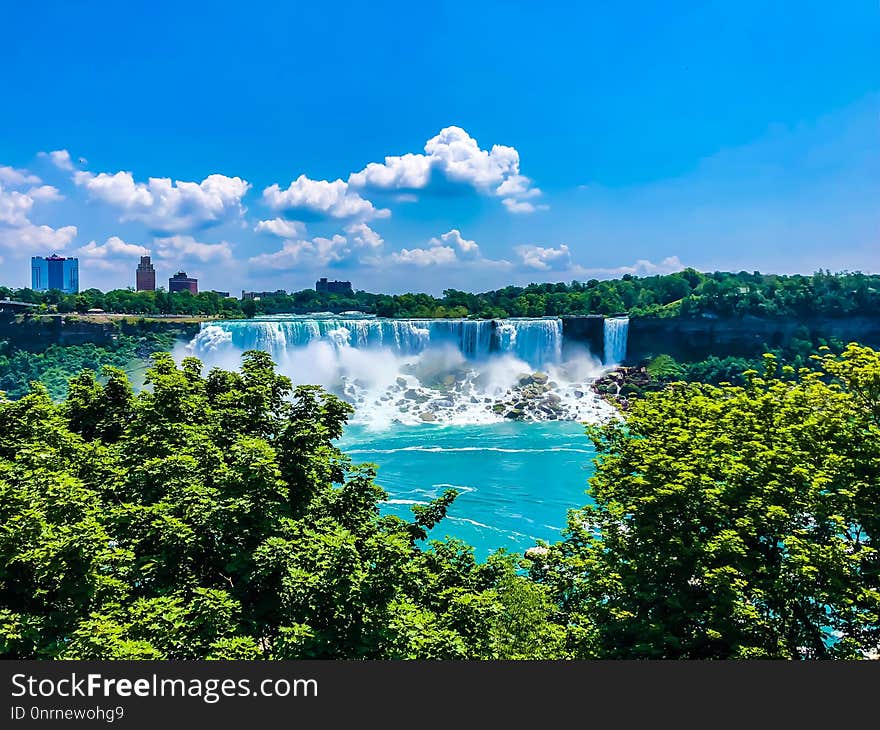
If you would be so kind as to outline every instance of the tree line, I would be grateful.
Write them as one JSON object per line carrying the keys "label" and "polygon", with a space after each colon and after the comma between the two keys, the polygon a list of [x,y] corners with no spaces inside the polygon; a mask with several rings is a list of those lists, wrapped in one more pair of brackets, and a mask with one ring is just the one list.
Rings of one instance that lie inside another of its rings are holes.
{"label": "tree line", "polygon": [[742,272],[701,273],[691,268],[673,274],[638,277],[627,273],[618,279],[580,282],[529,284],[475,294],[448,288],[441,297],[411,293],[395,295],[358,291],[348,295],[319,293],[311,289],[248,300],[223,297],[212,291],[194,295],[184,292],[114,290],[104,293],[93,288],[72,296],[57,291],[37,292],[27,289],[14,290],[0,287],[0,300],[5,296],[38,304],[46,310],[61,312],[85,312],[95,307],[110,312],[150,315],[183,314],[223,317],[247,317],[272,314],[359,311],[384,317],[491,318],[625,313],[663,317],[736,316],[786,317],[835,316],[874,314],[880,307],[880,274],[818,272],[812,275],[783,275]]}
{"label": "tree line", "polygon": [[570,513],[563,539],[520,556],[497,552],[484,563],[460,540],[434,540],[456,492],[414,509],[410,520],[383,514],[374,466],[355,464],[335,447],[352,407],[315,386],[292,386],[263,352],[248,352],[238,373],[215,369],[203,376],[200,361],[155,354],[146,389],[135,395],[123,371],[107,367],[103,384],[88,370],[71,380],[66,401],[57,404],[39,383],[17,402],[0,398],[4,437],[0,442],[0,657],[11,658],[144,659],[371,658],[386,659],[715,658],[859,658],[875,655],[880,644],[880,508],[880,353],[851,344],[839,356],[826,352],[796,378],[780,377],[772,354],[739,385],[671,384],[634,402],[625,421],[587,429],[599,455],[586,506]]}

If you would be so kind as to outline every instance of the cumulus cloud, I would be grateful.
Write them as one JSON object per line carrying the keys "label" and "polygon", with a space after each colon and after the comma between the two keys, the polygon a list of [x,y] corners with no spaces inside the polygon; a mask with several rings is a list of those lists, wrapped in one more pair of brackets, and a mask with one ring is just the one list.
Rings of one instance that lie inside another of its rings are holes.
{"label": "cumulus cloud", "polygon": [[355,187],[373,187],[381,189],[420,189],[426,187],[430,179],[432,159],[425,155],[408,153],[402,156],[385,156],[385,163],[369,163],[362,171],[350,174],[348,182]]}
{"label": "cumulus cloud", "polygon": [[421,267],[434,266],[451,266],[478,265],[482,267],[508,268],[512,265],[507,260],[496,260],[484,258],[476,241],[464,238],[458,229],[453,229],[439,236],[429,239],[428,247],[418,248],[404,248],[397,252],[392,253],[389,258],[392,263]]}
{"label": "cumulus cloud", "polygon": [[420,190],[428,187],[435,171],[448,181],[471,186],[481,192],[502,198],[506,208],[515,213],[533,212],[544,207],[522,202],[542,195],[540,189],[534,187],[530,178],[520,174],[519,153],[515,148],[497,144],[485,150],[462,127],[450,126],[441,130],[439,134],[426,141],[423,153],[410,153],[400,156],[386,156],[384,163],[369,163],[364,169],[349,176],[348,182],[352,187],[385,190]]}
{"label": "cumulus cloud", "polygon": [[98,259],[104,259],[116,257],[132,258],[142,256],[149,255],[150,250],[143,246],[135,244],[128,243],[116,236],[111,236],[104,243],[99,245],[94,239],[74,252],[78,255],[85,258]]}
{"label": "cumulus cloud", "polygon": [[281,238],[293,238],[305,236],[306,227],[304,223],[297,221],[292,221],[281,218],[276,218],[269,220],[260,220],[254,228],[256,232],[272,234]]}
{"label": "cumulus cloud", "polygon": [[17,187],[29,185],[40,185],[42,181],[38,176],[32,174],[28,171],[23,169],[17,169],[10,166],[0,166],[0,184],[4,184],[10,187]]}
{"label": "cumulus cloud", "polygon": [[31,219],[34,206],[39,203],[46,203],[63,198],[57,189],[48,185],[38,185],[19,190],[13,188],[29,185],[40,180],[23,170],[4,167],[3,178],[0,182],[0,246],[20,252],[33,251],[46,248],[61,249],[67,246],[77,235],[77,226],[64,226],[56,229],[46,225],[35,224]]}
{"label": "cumulus cloud", "polygon": [[436,246],[429,248],[418,248],[408,249],[404,248],[399,251],[391,254],[391,259],[394,263],[412,265],[423,267],[433,265],[443,265],[456,263],[458,260],[454,249],[448,246]]}
{"label": "cumulus cloud", "polygon": [[525,268],[540,271],[563,270],[569,269],[572,263],[570,250],[567,245],[561,244],[558,248],[537,246],[538,245],[524,245],[518,246],[514,249],[520,260],[521,265]]}
{"label": "cumulus cloud", "polygon": [[48,159],[53,165],[62,170],[68,171],[72,171],[74,167],[70,154],[66,149],[62,149],[48,152],[40,152],[38,156]]}
{"label": "cumulus cloud", "polygon": [[378,262],[378,254],[384,244],[382,237],[365,223],[350,223],[344,230],[346,235],[337,234],[327,237],[300,238],[285,240],[280,250],[251,257],[248,261],[256,269],[287,270],[304,266],[316,266],[339,265],[356,262],[362,265],[372,265]]}
{"label": "cumulus cloud", "polygon": [[249,264],[258,269],[289,270],[302,265],[324,265],[341,262],[349,258],[352,252],[352,246],[346,237],[338,234],[328,237],[318,237],[308,240],[302,239],[285,241],[281,249],[275,252],[262,254],[249,258]]}
{"label": "cumulus cloud", "polygon": [[18,251],[61,250],[73,241],[77,234],[77,227],[72,225],[64,226],[56,229],[46,225],[36,225],[28,223],[26,226],[8,228],[0,225],[0,246]]}
{"label": "cumulus cloud", "polygon": [[94,240],[74,250],[73,254],[88,261],[87,266],[89,270],[100,270],[108,272],[119,273],[132,270],[136,258],[150,253],[149,249],[143,246],[128,243],[117,236],[110,236],[103,244],[99,244]]}
{"label": "cumulus cloud", "polygon": [[474,257],[479,255],[479,245],[473,240],[464,239],[458,229],[452,229],[438,237],[431,238],[429,243],[434,246],[449,246],[456,250],[466,257]]}
{"label": "cumulus cloud", "polygon": [[379,234],[364,223],[349,224],[345,229],[352,243],[356,248],[377,249],[381,248],[384,244],[384,240]]}
{"label": "cumulus cloud", "polygon": [[228,242],[224,241],[215,244],[199,242],[189,235],[176,235],[155,238],[153,242],[159,257],[170,261],[181,262],[185,260],[195,260],[205,263],[229,263],[233,257],[231,246]]}
{"label": "cumulus cloud", "polygon": [[276,183],[263,190],[263,201],[273,210],[305,210],[315,214],[337,219],[354,218],[366,220],[391,216],[388,209],[377,209],[372,202],[364,198],[358,193],[350,189],[349,184],[340,179],[333,181],[311,179],[302,174],[285,189],[281,189]]}
{"label": "cumulus cloud", "polygon": [[91,199],[100,201],[117,209],[120,214],[120,221],[135,221],[143,223],[153,230],[165,233],[176,233],[212,226],[233,218],[240,218],[245,212],[242,200],[250,187],[249,183],[238,177],[229,177],[219,174],[210,175],[200,182],[173,181],[169,178],[149,178],[146,183],[136,182],[131,172],[121,171],[114,174],[79,171],[74,174],[74,182],[85,189]]}

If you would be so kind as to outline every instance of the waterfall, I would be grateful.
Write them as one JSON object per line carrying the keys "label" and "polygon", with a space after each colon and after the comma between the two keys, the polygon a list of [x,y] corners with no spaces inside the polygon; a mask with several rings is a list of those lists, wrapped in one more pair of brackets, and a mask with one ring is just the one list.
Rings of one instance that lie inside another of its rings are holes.
{"label": "waterfall", "polygon": [[[388,319],[345,313],[344,314],[283,315],[205,323],[190,343],[175,353],[180,358],[190,354],[199,358],[206,367],[238,368],[244,350],[268,351],[278,368],[296,384],[318,384],[355,406],[357,422],[383,428],[393,423],[489,423],[507,419],[596,421],[612,410],[590,389],[590,383],[604,371],[602,363],[582,347],[569,348],[563,357],[563,330],[560,318],[476,320],[456,319]],[[539,369],[544,377],[532,376]]]}
{"label": "waterfall", "polygon": [[492,320],[436,319],[388,319],[336,316],[331,317],[279,316],[246,320],[229,320],[205,323],[190,345],[192,353],[199,357],[225,349],[241,351],[255,349],[269,352],[276,361],[291,350],[322,341],[338,347],[346,346],[360,350],[389,350],[396,355],[417,355],[434,346],[452,345],[468,360],[484,359],[493,354],[512,354],[534,367],[561,361],[562,325],[558,318]]}
{"label": "waterfall", "polygon": [[604,360],[606,365],[619,364],[625,360],[626,356],[629,320],[629,317],[613,317],[604,319]]}

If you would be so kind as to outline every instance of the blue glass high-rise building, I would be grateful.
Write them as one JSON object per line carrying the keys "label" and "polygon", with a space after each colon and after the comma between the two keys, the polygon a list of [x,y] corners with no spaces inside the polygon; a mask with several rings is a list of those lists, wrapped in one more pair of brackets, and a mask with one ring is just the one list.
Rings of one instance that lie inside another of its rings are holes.
{"label": "blue glass high-rise building", "polygon": [[36,291],[46,291],[52,289],[57,289],[65,293],[72,294],[78,293],[79,289],[78,268],[78,259],[61,257],[54,254],[49,257],[32,256],[32,289]]}

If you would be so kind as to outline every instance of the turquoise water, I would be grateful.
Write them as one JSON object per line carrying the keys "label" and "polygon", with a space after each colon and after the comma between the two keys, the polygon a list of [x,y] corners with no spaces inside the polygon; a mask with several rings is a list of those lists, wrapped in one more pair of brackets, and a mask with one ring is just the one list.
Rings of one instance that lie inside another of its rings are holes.
{"label": "turquoise water", "polygon": [[446,488],[455,487],[460,493],[445,519],[432,531],[431,538],[457,537],[473,545],[480,560],[499,547],[521,553],[538,539],[556,541],[565,525],[567,510],[587,503],[585,492],[595,453],[580,424],[569,422],[523,423],[506,422],[471,426],[396,426],[384,431],[371,431],[359,426],[349,426],[338,445],[357,462],[371,462],[379,466],[377,480],[390,495],[382,510],[410,520],[412,504],[423,504],[441,495]]}

